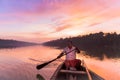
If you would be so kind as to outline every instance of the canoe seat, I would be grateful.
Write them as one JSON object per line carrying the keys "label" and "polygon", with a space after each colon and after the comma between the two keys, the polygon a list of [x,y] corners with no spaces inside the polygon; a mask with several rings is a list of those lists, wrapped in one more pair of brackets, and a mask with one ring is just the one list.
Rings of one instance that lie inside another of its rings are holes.
{"label": "canoe seat", "polygon": [[60,72],[65,73],[78,74],[86,74],[86,72],[84,71],[78,71],[66,70],[60,70]]}

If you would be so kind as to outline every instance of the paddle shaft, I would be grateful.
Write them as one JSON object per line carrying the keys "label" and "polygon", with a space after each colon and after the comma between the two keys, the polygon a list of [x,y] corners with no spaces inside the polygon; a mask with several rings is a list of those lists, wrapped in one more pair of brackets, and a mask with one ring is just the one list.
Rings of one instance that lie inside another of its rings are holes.
{"label": "paddle shaft", "polygon": [[60,58],[65,55],[66,55],[75,50],[74,48],[73,50],[72,50],[67,53],[62,55],[61,57],[57,58],[54,59],[45,63],[38,65],[37,65],[36,69],[39,69],[37,70],[41,69],[50,63]]}

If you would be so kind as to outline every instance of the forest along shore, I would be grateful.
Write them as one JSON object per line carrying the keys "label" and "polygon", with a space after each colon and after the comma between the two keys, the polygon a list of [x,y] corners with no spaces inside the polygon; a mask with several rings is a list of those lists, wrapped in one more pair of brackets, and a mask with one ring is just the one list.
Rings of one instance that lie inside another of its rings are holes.
{"label": "forest along shore", "polygon": [[66,42],[70,39],[72,40],[75,45],[79,48],[84,51],[86,51],[86,55],[88,55],[94,57],[98,57],[99,59],[103,59],[105,54],[108,58],[119,58],[120,56],[120,34],[114,33],[116,32],[112,33],[106,33],[101,32],[97,33],[91,34],[80,36],[68,38],[63,38],[55,40],[53,40],[43,43],[44,46],[49,46],[57,48],[61,48],[60,49],[65,47],[66,46]]}

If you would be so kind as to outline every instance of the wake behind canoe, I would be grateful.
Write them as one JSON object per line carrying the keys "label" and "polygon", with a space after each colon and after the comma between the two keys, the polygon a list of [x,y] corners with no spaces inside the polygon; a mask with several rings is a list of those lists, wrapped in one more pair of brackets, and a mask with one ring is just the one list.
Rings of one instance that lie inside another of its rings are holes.
{"label": "wake behind canoe", "polygon": [[[71,70],[65,70],[64,65],[64,63],[63,63],[60,65],[59,66],[55,72],[54,73],[50,80],[104,80],[103,78],[91,71],[87,69],[87,67],[84,61],[82,61],[82,66],[78,69],[80,70],[73,70],[75,71]],[[68,78],[67,76],[69,76],[69,79]]]}

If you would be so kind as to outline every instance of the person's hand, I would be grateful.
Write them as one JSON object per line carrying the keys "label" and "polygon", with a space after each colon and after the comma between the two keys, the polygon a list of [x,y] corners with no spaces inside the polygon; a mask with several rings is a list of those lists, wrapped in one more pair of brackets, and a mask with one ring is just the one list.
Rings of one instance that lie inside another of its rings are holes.
{"label": "person's hand", "polygon": [[76,47],[75,49],[77,53],[80,53],[80,50]]}

